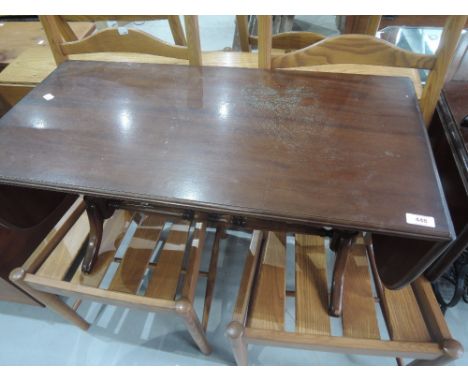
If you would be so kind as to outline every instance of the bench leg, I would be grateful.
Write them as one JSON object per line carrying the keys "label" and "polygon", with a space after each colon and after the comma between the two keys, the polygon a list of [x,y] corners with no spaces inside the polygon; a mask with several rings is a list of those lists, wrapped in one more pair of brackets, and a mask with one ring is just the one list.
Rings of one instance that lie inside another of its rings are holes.
{"label": "bench leg", "polygon": [[243,337],[243,332],[244,328],[243,325],[236,321],[232,321],[227,328],[227,334],[230,338],[235,360],[238,366],[248,366],[248,356],[247,345]]}
{"label": "bench leg", "polygon": [[196,344],[199,348],[201,352],[207,355],[211,353],[211,348],[207,341],[205,333],[193,307],[189,300],[183,298],[176,302],[176,310],[177,314],[181,316],[184,320],[186,327],[193,339]]}
{"label": "bench leg", "polygon": [[447,364],[459,358],[463,355],[463,346],[457,341],[453,339],[448,339],[443,341],[441,345],[442,347],[443,354],[437,358],[433,360],[415,360],[407,366],[442,366]]}
{"label": "bench leg", "polygon": [[38,291],[29,286],[24,280],[26,273],[24,269],[20,268],[15,268],[10,275],[10,280],[21,289],[29,294],[41,303],[64,318],[66,320],[76,325],[83,330],[87,330],[90,326],[88,322],[86,321],[56,295]]}
{"label": "bench leg", "polygon": [[356,238],[357,233],[334,232],[330,247],[336,254],[336,260],[334,266],[331,290],[331,297],[329,307],[329,315],[336,317],[340,317],[342,313],[343,294],[346,268],[347,263],[350,256],[351,250]]}

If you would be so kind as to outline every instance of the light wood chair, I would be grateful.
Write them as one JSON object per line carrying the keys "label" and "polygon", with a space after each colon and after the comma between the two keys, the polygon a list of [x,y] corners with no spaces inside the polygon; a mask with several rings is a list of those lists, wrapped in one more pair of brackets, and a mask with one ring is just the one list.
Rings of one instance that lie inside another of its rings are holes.
{"label": "light wood chair", "polygon": [[[272,40],[271,47],[274,49],[289,51],[301,49],[309,46],[326,38],[326,36],[321,34],[308,31],[289,31],[272,34]],[[245,15],[236,15],[236,22],[241,50],[245,52],[250,52],[252,48],[258,48],[258,36],[250,35],[249,30],[249,16]],[[382,16],[366,16],[366,25],[361,27],[362,33],[374,36],[377,31],[381,17]]]}
{"label": "light wood chair", "polygon": [[66,41],[73,41],[78,40],[74,35],[70,35],[68,25],[66,22],[83,21],[100,22],[111,21],[115,21],[118,23],[125,23],[143,21],[164,20],[168,21],[172,36],[176,45],[184,46],[187,44],[183,28],[178,15],[130,15],[65,15],[60,17],[64,22],[58,24],[65,39],[69,34],[72,39],[66,39]]}
{"label": "light wood chair", "polygon": [[[272,35],[272,49],[291,50],[300,49],[322,40],[326,36],[312,32],[303,32],[290,31],[286,32],[282,32]],[[258,44],[258,37],[249,33],[249,16],[245,15],[236,15],[236,21],[241,51],[250,52],[252,48],[257,48]]]}
{"label": "light wood chair", "polygon": [[[381,283],[376,270],[372,245],[369,236],[365,241],[360,237],[352,252],[346,273],[347,287],[344,291],[344,308],[341,322],[342,334],[337,330],[333,333],[331,321],[327,311],[328,298],[327,267],[327,256],[324,239],[315,236],[294,234],[294,244],[289,244],[285,233],[255,231],[246,260],[232,320],[227,329],[237,365],[248,365],[248,344],[298,348],[328,352],[396,357],[398,365],[404,365],[403,358],[414,358],[410,365],[443,365],[461,356],[464,348],[452,338],[429,282],[423,276],[404,289],[396,291],[386,289]],[[290,290],[285,289],[289,263],[295,269],[295,288]],[[294,299],[295,308],[287,310],[287,298]],[[384,324],[378,322],[379,305],[384,319]],[[289,254],[294,257],[288,262]],[[295,247],[288,250],[289,245]]]}
{"label": "light wood chair", "polygon": [[396,47],[371,35],[344,35],[329,37],[302,49],[280,55],[272,55],[273,39],[271,31],[271,16],[258,16],[259,54],[259,68],[273,69],[312,66],[323,65],[349,64],[370,65],[393,67],[401,67],[430,70],[430,74],[424,88],[420,103],[424,121],[428,127],[434,112],[438,98],[444,82],[446,72],[456,47],[460,35],[466,21],[466,16],[451,16],[447,18],[438,50],[435,55],[425,55],[413,53]]}
{"label": "light wood chair", "polygon": [[[200,275],[211,278],[208,273],[200,270],[201,258],[204,246],[206,227],[206,222],[198,221],[188,221],[177,218],[173,219],[154,214],[140,213],[119,210],[105,223],[103,239],[95,266],[90,273],[82,273],[81,266],[83,256],[82,245],[86,243],[89,229],[84,202],[80,197],[22,267],[11,271],[10,280],[41,303],[82,329],[87,331],[89,324],[76,312],[82,299],[137,309],[158,312],[170,312],[182,318],[186,327],[199,349],[206,355],[212,351],[204,334],[209,313],[205,302],[202,324],[194,309],[195,290]],[[75,300],[73,304],[68,305],[58,296],[66,296]],[[206,294],[211,297],[213,284],[208,280]]]}
{"label": "light wood chair", "polygon": [[[78,40],[73,36],[67,22],[70,16],[40,16],[48,40],[57,65],[68,59],[70,55],[104,52],[120,52],[146,54],[175,58],[189,61],[190,65],[201,65],[201,53],[198,24],[198,18],[194,16],[185,16],[185,21],[187,36],[186,46],[169,44],[140,30],[123,27],[103,29],[84,39]],[[76,16],[71,19],[79,19],[98,20],[102,17],[130,21],[143,18],[143,16]],[[179,31],[174,37],[176,43],[185,42],[185,36]],[[178,16],[167,16],[175,27],[180,22]],[[145,16],[150,19],[158,18],[158,16]]]}

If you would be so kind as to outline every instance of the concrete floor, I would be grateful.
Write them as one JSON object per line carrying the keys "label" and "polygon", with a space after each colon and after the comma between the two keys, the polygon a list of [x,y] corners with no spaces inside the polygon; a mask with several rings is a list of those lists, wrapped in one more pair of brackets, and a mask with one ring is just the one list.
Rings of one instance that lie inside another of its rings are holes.
{"label": "concrete floor", "polygon": [[[226,326],[230,321],[243,266],[249,243],[249,235],[239,232],[231,232],[227,239],[222,242],[214,297],[207,335],[214,352],[209,356],[202,355],[194,346],[182,322],[169,315],[149,313],[93,303],[83,303],[78,310],[92,325],[88,332],[84,332],[68,323],[52,312],[46,309],[4,302],[0,302],[0,365],[234,365],[229,342],[224,333]],[[257,346],[249,346],[249,360],[251,365],[395,365],[394,359],[368,356],[350,356],[337,354]],[[232,46],[234,27],[234,16],[200,16],[202,50],[221,50]],[[453,336],[468,348],[468,305],[460,303],[457,307],[449,310],[445,316]],[[316,24],[316,31],[328,34],[336,33],[335,16],[299,16],[300,21]],[[138,27],[167,41],[173,41],[166,21],[155,22],[137,23]],[[196,311],[201,315],[204,292],[204,281],[200,281],[196,299]],[[468,353],[456,361],[455,365],[468,365]],[[210,231],[206,243],[208,249],[214,235]],[[207,269],[207,255],[202,268]]]}

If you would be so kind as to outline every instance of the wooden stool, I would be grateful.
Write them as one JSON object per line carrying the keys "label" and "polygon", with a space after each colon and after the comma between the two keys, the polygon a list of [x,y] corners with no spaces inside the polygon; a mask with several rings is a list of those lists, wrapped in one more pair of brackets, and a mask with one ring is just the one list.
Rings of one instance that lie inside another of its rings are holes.
{"label": "wooden stool", "polygon": [[[421,277],[410,286],[398,291],[388,290],[382,286],[375,271],[371,244],[366,246],[360,237],[354,248],[346,270],[347,286],[344,291],[342,322],[343,336],[331,335],[330,318],[328,314],[327,256],[323,237],[295,234],[295,291],[286,290],[286,266],[287,252],[286,233],[280,233],[255,231],[245,265],[232,322],[228,325],[227,333],[231,341],[236,362],[240,365],[248,365],[247,343],[251,343],[285,347],[292,347],[331,352],[375,355],[397,357],[398,364],[403,364],[401,357],[416,359],[410,365],[442,365],[461,356],[463,348],[457,341],[453,340],[434,296],[430,283]],[[285,301],[287,297],[295,298],[295,327],[292,332],[285,329]],[[390,339],[384,339],[379,329],[376,312],[379,301]],[[376,297],[371,287],[371,280],[375,280]]]}
{"label": "wooden stool", "polygon": [[[160,215],[135,213],[119,210],[105,223],[103,239],[97,261],[90,274],[81,273],[81,265],[83,253],[80,249],[86,241],[89,230],[89,224],[85,211],[84,203],[81,198],[71,208],[54,229],[23,266],[12,271],[9,279],[46,306],[86,331],[90,324],[75,312],[83,298],[108,304],[153,311],[165,311],[174,313],[182,318],[195,343],[204,354],[209,354],[211,349],[206,339],[204,330],[193,307],[206,229],[206,223],[182,220],[171,220]],[[72,308],[57,296],[68,296],[76,299]]]}

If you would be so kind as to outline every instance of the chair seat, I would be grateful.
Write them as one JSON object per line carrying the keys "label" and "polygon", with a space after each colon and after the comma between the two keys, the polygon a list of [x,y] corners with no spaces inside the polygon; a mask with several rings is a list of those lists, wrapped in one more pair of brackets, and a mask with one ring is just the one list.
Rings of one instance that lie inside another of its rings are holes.
{"label": "chair seat", "polygon": [[[195,271],[194,262],[190,260],[199,242],[201,223],[193,224],[188,221],[168,221],[164,216],[132,214],[127,211],[117,211],[104,227],[103,242],[95,265],[89,275],[81,271],[81,258],[84,252],[79,250],[86,240],[90,228],[84,212],[59,245],[51,253],[36,272],[27,275],[25,280],[39,290],[51,291],[54,289],[64,295],[74,295],[79,292],[91,298],[99,296],[92,288],[102,289],[109,298],[123,293],[148,299],[174,301],[182,292],[181,281],[186,279]],[[190,266],[185,268],[184,262]]]}
{"label": "chair seat", "polygon": [[[10,280],[41,303],[83,329],[88,329],[89,323],[76,313],[82,298],[103,303],[151,311],[162,311],[171,312],[182,318],[192,338],[202,352],[208,355],[211,351],[205,335],[211,298],[205,298],[202,326],[193,307],[195,292],[199,275],[210,276],[210,272],[200,272],[200,267],[206,229],[206,223],[166,217],[158,214],[142,213],[132,213],[119,209],[104,224],[103,238],[97,258],[90,273],[83,273],[81,266],[87,245],[87,238],[90,228],[83,200],[79,198],[21,268],[16,268],[10,275]],[[72,308],[56,296],[68,296],[76,299]],[[212,296],[213,283],[208,280],[206,288],[206,296]]]}
{"label": "chair seat", "polygon": [[[372,263],[373,255],[371,247],[365,245],[362,236],[358,239],[353,249],[346,268],[342,319],[337,329],[328,313],[329,288],[327,266],[331,253],[326,250],[326,240],[321,237],[299,234],[288,237],[285,233],[269,232],[263,242],[259,256],[257,271],[249,293],[245,293],[245,285],[241,285],[242,296],[250,296],[243,324],[242,339],[246,342],[291,347],[299,347],[313,350],[401,357],[412,357],[420,360],[435,360],[443,358],[445,346],[457,348],[459,357],[462,348],[451,336],[435,298],[430,283],[422,276],[411,285],[401,290],[390,290],[381,285]],[[294,273],[294,290],[287,290],[287,276]],[[286,300],[290,298],[294,299],[294,311]],[[239,331],[233,330],[230,335],[235,338]],[[294,272],[288,271],[288,265],[294,266]],[[285,317],[293,317],[290,323]],[[234,321],[241,318],[235,314]]]}

